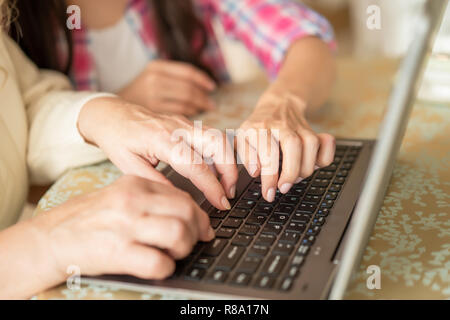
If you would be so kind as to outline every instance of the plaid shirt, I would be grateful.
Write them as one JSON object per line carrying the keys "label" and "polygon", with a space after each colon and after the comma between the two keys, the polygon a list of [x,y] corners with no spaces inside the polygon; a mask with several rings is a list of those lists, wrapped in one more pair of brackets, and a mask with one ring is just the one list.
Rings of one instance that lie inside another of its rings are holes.
{"label": "plaid shirt", "polygon": [[[319,37],[328,44],[333,51],[336,46],[334,40],[333,31],[327,20],[304,5],[291,0],[194,0],[195,7],[199,17],[204,23],[208,37],[208,46],[204,49],[202,61],[212,69],[219,80],[225,81],[229,78],[223,57],[213,30],[212,22],[215,18],[223,25],[226,35],[242,42],[245,46],[259,61],[271,78],[276,76],[286,52],[291,44],[297,39],[311,35]],[[98,82],[95,63],[91,53],[89,34],[85,28],[73,30],[73,63],[71,73],[72,80],[77,90],[98,90]],[[154,28],[151,22],[151,11],[146,0],[130,0],[129,4],[124,17],[141,41],[149,60],[157,59],[159,55]],[[65,48],[61,48],[61,53],[65,53]]]}

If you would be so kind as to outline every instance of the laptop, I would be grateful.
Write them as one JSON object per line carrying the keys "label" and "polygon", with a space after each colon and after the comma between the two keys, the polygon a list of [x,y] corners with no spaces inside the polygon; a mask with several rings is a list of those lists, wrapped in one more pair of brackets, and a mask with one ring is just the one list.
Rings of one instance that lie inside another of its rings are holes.
{"label": "laptop", "polygon": [[262,198],[260,179],[250,177],[243,166],[239,166],[239,177],[235,199],[231,200],[232,210],[220,211],[210,205],[203,195],[187,180],[168,167],[165,171],[166,176],[178,187],[189,192],[192,196],[210,216],[211,223],[216,232],[216,238],[208,243],[198,243],[188,257],[178,262],[174,275],[168,279],[160,281],[152,281],[121,275],[108,275],[97,277],[82,278],[82,282],[103,285],[112,285],[123,289],[178,294],[186,297],[204,299],[342,299],[354,270],[358,267],[381,206],[390,179],[397,154],[405,132],[412,106],[425,65],[448,0],[429,0],[424,7],[424,11],[416,25],[415,38],[400,68],[378,136],[377,141],[367,140],[343,139],[337,141],[335,158],[330,166],[316,170],[313,175],[294,185],[285,196],[277,191],[275,202],[269,203]]}

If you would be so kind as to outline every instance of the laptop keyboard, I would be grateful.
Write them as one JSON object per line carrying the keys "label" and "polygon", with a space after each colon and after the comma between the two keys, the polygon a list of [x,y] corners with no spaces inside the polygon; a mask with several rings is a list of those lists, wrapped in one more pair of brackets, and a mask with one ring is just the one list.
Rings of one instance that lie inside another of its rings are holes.
{"label": "laptop keyboard", "polygon": [[315,171],[313,175],[294,185],[288,193],[284,195],[277,190],[275,201],[270,203],[262,199],[260,178],[253,179],[244,190],[231,201],[232,210],[223,211],[213,208],[208,211],[212,227],[216,230],[216,239],[207,243],[198,243],[188,257],[177,262],[177,267],[173,278],[182,279],[189,281],[205,281],[213,283],[225,283],[238,286],[250,286],[262,289],[288,291],[299,274],[312,245],[315,241],[327,219],[352,167],[358,156],[361,147],[337,145],[333,163],[329,166]]}

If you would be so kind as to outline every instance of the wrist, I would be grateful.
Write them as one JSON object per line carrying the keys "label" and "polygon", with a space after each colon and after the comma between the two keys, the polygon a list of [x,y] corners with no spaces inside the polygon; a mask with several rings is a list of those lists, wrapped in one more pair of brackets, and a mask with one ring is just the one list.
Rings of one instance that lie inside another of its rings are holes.
{"label": "wrist", "polygon": [[276,106],[294,108],[296,112],[306,113],[308,105],[307,100],[301,95],[297,92],[291,90],[282,84],[278,82],[273,82],[263,94],[260,99],[261,103],[257,104],[264,107],[267,106],[271,108],[275,108]]}
{"label": "wrist", "polygon": [[122,105],[121,99],[113,97],[98,97],[100,98],[95,98],[87,102],[82,108],[79,114],[77,124],[78,130],[80,134],[86,142],[100,147],[101,134],[105,129],[105,128],[111,120],[112,116],[110,109],[118,104],[119,101]]}
{"label": "wrist", "polygon": [[[48,225],[50,221],[49,217],[40,217],[29,220],[24,227],[26,228],[28,237],[34,245],[34,254],[37,258],[33,260],[33,267],[40,278],[45,281],[46,287],[50,287],[58,284],[66,280],[66,272],[60,267],[58,259],[55,255],[53,248],[55,244],[51,238],[51,231]],[[53,215],[57,214],[57,209],[54,209],[44,215],[50,214]]]}

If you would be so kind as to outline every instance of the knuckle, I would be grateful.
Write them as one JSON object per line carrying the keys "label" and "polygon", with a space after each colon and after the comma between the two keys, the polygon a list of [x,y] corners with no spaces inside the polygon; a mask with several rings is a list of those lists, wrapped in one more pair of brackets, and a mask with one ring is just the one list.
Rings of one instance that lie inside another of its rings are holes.
{"label": "knuckle", "polygon": [[134,200],[135,193],[128,187],[124,187],[126,188],[119,188],[112,196],[110,200],[113,206],[123,209],[129,209],[132,207]]}
{"label": "knuckle", "polygon": [[294,132],[293,131],[289,131],[286,138],[290,143],[296,146],[302,145],[301,144],[301,140],[299,136]]}
{"label": "knuckle", "polygon": [[148,85],[152,87],[148,87],[154,89],[155,87],[159,86],[159,76],[156,74],[152,72],[146,75],[146,80]]}
{"label": "knuckle", "polygon": [[305,178],[310,176],[312,175],[314,171],[313,172],[313,168],[308,168],[310,167],[306,168],[304,166],[301,170],[301,176]]}
{"label": "knuckle", "polygon": [[185,223],[179,219],[174,218],[171,224],[171,228],[172,242],[176,245],[177,245],[184,242],[184,241],[187,237],[187,229]]}
{"label": "knuckle", "polygon": [[319,140],[317,136],[314,134],[310,132],[303,134],[303,140],[306,145],[315,146],[317,146],[319,144]]}
{"label": "knuckle", "polygon": [[185,211],[184,215],[188,223],[192,223],[195,219],[195,207],[191,200],[187,201],[186,202],[186,203],[184,211]]}

